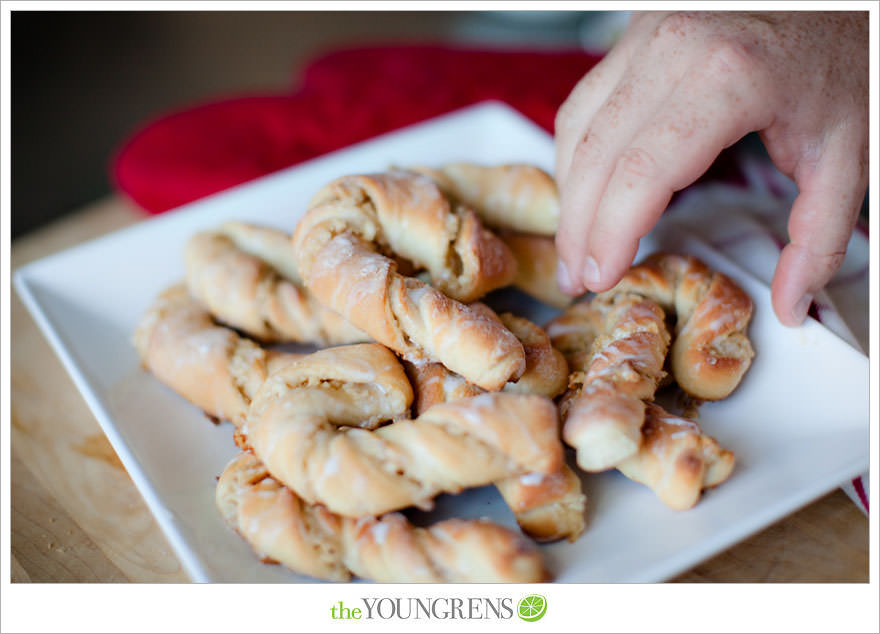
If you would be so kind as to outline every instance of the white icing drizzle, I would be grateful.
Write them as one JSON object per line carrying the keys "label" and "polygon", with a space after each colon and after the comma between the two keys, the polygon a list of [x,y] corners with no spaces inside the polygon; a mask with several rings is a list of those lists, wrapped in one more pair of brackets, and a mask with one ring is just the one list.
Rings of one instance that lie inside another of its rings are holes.
{"label": "white icing drizzle", "polygon": [[321,481],[338,473],[340,469],[340,462],[338,454],[332,453],[327,459],[324,464],[321,474]]}
{"label": "white icing drizzle", "polygon": [[535,472],[523,474],[520,478],[521,485],[528,486],[538,486],[544,481],[545,477],[542,473]]}
{"label": "white icing drizzle", "polygon": [[385,541],[390,528],[389,524],[385,522],[379,521],[374,524],[370,529],[372,536],[376,543],[380,544],[384,544]]}

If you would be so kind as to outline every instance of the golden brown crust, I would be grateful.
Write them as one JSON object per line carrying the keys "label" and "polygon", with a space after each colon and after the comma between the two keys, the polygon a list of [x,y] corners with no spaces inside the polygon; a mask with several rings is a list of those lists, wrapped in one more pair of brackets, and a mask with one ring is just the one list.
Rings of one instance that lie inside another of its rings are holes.
{"label": "golden brown crust", "polygon": [[[564,391],[568,377],[568,367],[563,354],[553,347],[548,336],[541,327],[526,319],[508,312],[500,315],[482,302],[473,302],[468,307],[482,317],[504,325],[522,344],[525,355],[525,370],[519,379],[507,383],[502,389],[509,392],[540,395],[554,398]],[[420,413],[435,404],[477,395],[485,391],[437,363],[406,363],[412,381],[420,386],[416,397],[417,401],[414,411]]]}
{"label": "golden brown crust", "polygon": [[215,498],[217,506],[228,525],[238,532],[254,549],[260,558],[282,563],[296,572],[313,577],[334,581],[347,581],[352,577],[342,561],[342,520],[319,505],[306,504],[292,492],[273,479],[254,454],[242,452],[230,461],[218,479]]}
{"label": "golden brown crust", "polygon": [[602,311],[594,307],[590,299],[583,299],[570,306],[552,320],[546,324],[545,330],[553,346],[562,353],[568,363],[569,371],[574,372],[580,371],[587,367],[592,354],[592,345],[602,327],[604,319]]}
{"label": "golden brown crust", "polygon": [[[579,479],[564,462],[559,471],[551,474],[529,473],[494,482],[505,501],[514,513],[520,526],[526,534],[539,541],[550,541],[565,538],[574,541],[583,531],[586,500]],[[488,307],[471,305],[496,319],[501,319],[522,341],[526,350],[527,370],[517,383],[509,383],[504,387],[505,391],[539,394],[550,397],[556,396],[566,387],[567,367],[561,353],[553,349],[546,334],[532,322],[508,313],[497,317]],[[484,391],[438,364],[408,365],[407,369],[415,394],[414,411],[417,415],[440,403],[457,401],[479,395]]]}
{"label": "golden brown crust", "polygon": [[452,372],[440,363],[432,363],[414,364],[405,362],[405,368],[414,389],[413,414],[417,416],[439,403],[459,400],[476,396],[486,392],[482,389],[468,382],[461,376]]}
{"label": "golden brown crust", "polygon": [[550,577],[543,567],[539,551],[521,535],[485,520],[448,519],[424,528],[414,528],[401,514],[392,513],[379,518],[344,519],[343,532],[346,565],[359,576],[375,579],[380,582],[525,583],[546,581]]}
{"label": "golden brown crust", "polygon": [[[319,351],[273,374],[262,387],[251,405],[247,425],[248,443],[275,477],[311,503],[321,502],[334,512],[353,517],[378,514],[413,505],[428,507],[439,492],[453,492],[527,472],[554,473],[562,464],[562,448],[558,438],[555,407],[549,399],[535,396],[500,393],[481,395],[461,402],[436,405],[413,421],[405,419],[411,399],[387,398],[394,385],[408,385],[404,372],[388,350],[374,343]],[[372,432],[360,429],[338,429],[338,425],[356,425],[360,421],[395,421]],[[332,381],[315,382],[314,377],[333,367]],[[349,356],[356,357],[357,363],[346,363]],[[357,372],[348,372],[348,365],[359,368]],[[312,372],[314,364],[324,369]]]}
{"label": "golden brown crust", "polygon": [[323,506],[306,504],[291,491],[273,479],[256,457],[242,452],[230,462],[218,480],[216,502],[225,520],[251,545],[261,558],[281,563],[295,572],[330,581],[348,581],[352,574],[386,583],[441,582],[533,583],[546,577],[538,550],[520,536],[502,527],[481,520],[449,520],[424,528],[413,527],[402,515],[395,513],[379,518],[344,518],[329,512]]}
{"label": "golden brown crust", "polygon": [[474,210],[486,224],[496,230],[513,255],[518,268],[512,284],[539,300],[562,309],[572,303],[572,299],[560,290],[556,281],[557,254],[554,239],[558,224],[559,207],[556,186],[549,174],[532,165],[514,164],[487,167],[468,163],[454,163],[439,168],[415,167],[410,170],[431,178],[448,197]]}
{"label": "golden brown crust", "polygon": [[271,370],[283,366],[297,359],[300,355],[275,352],[268,353],[253,342],[240,336],[231,329],[218,325],[201,305],[189,295],[185,287],[181,284],[169,288],[161,294],[141,319],[134,336],[134,342],[145,368],[151,372],[161,381],[212,417],[228,420],[239,427],[244,421],[250,401]]}
{"label": "golden brown crust", "polygon": [[[436,360],[484,389],[495,390],[521,375],[526,365],[522,345],[501,324],[486,318],[450,297],[468,301],[511,281],[516,266],[504,244],[481,226],[473,213],[466,210],[454,211],[430,179],[395,171],[378,175],[341,177],[321,190],[297,228],[293,239],[299,269],[309,289],[323,302],[374,338],[411,361]],[[427,270],[440,290],[398,272],[396,262],[376,250],[392,252]]]}
{"label": "golden brown crust", "polygon": [[540,542],[546,542],[564,539],[573,542],[582,534],[585,528],[585,511],[587,500],[579,477],[568,465],[563,463],[562,468],[551,474],[543,474],[534,472],[499,480],[495,484],[506,503],[513,512],[521,529],[530,537]]}
{"label": "golden brown crust", "polygon": [[204,304],[218,320],[234,327],[263,342],[307,342],[325,345],[366,341],[370,338],[337,314],[321,305],[299,282],[289,238],[282,231],[241,223],[226,223],[217,231],[196,233],[189,241],[186,248],[186,279],[190,293]]}
{"label": "golden brown crust", "polygon": [[217,232],[230,238],[240,250],[260,259],[277,271],[281,276],[296,284],[301,285],[302,280],[297,268],[295,255],[291,248],[290,236],[287,232],[273,228],[234,220],[224,222],[218,227]]}
{"label": "golden brown crust", "polygon": [[699,499],[703,489],[716,486],[727,479],[734,468],[735,458],[733,453],[722,449],[715,439],[703,434],[695,421],[672,415],[655,404],[648,404],[642,431],[643,439],[638,453],[618,465],[618,469],[629,478],[649,486],[665,504],[674,509],[681,510],[693,507]]}
{"label": "golden brown crust", "polygon": [[563,422],[563,437],[568,444],[576,449],[578,465],[586,471],[601,471],[611,468],[637,451],[641,440],[640,430],[644,419],[644,400],[651,400],[664,373],[663,365],[669,343],[669,334],[665,326],[663,311],[654,303],[633,295],[618,294],[611,296],[597,297],[575,305],[547,326],[551,340],[568,352],[569,358],[577,362],[569,379],[569,391],[563,399],[560,409]]}
{"label": "golden brown crust", "polygon": [[[451,204],[430,179],[404,171],[391,171],[378,174],[344,176],[323,187],[312,199],[309,209],[322,208],[323,212],[305,216],[298,225],[310,233],[314,233],[316,221],[324,229],[336,234],[343,227],[374,244],[383,252],[389,252],[405,259],[429,273],[433,284],[448,297],[463,302],[474,301],[492,290],[509,284],[515,274],[515,263],[509,251],[499,238],[485,228],[472,210]],[[307,271],[315,260],[309,252],[320,247],[309,244],[304,253],[296,255],[299,268],[308,283]]]}
{"label": "golden brown crust", "polygon": [[506,384],[503,389],[506,391],[529,394],[537,394],[554,398],[564,391],[567,384],[568,368],[564,356],[555,348],[544,330],[529,320],[511,313],[502,313],[499,317],[501,321],[522,343],[525,354],[526,366],[522,375],[517,381]]}
{"label": "golden brown crust", "polygon": [[[524,318],[508,313],[498,315],[483,303],[472,303],[469,307],[482,316],[502,324],[520,340],[525,353],[525,370],[519,380],[505,384],[502,391],[527,394],[535,394],[555,398],[567,387],[568,369],[564,356],[553,347],[546,333],[539,326]],[[469,382],[460,375],[453,373],[440,363],[406,363],[405,367],[415,390],[414,413],[419,414],[438,403],[448,402],[482,394],[485,390]]]}
{"label": "golden brown crust", "polygon": [[676,315],[675,338],[670,352],[672,372],[680,387],[689,394],[702,400],[717,400],[725,398],[736,388],[750,365],[754,352],[746,333],[753,309],[752,301],[744,291],[725,275],[711,270],[696,257],[671,254],[655,254],[630,269],[618,285],[602,295],[609,296],[619,293],[635,293],[657,302],[667,311]]}
{"label": "golden brown crust", "polygon": [[410,169],[433,179],[446,195],[475,210],[489,227],[508,228],[516,231],[552,237],[558,229],[559,207],[557,188],[552,177],[536,166],[524,164],[511,164],[492,166],[485,166],[469,163],[451,163],[436,169],[418,166]]}

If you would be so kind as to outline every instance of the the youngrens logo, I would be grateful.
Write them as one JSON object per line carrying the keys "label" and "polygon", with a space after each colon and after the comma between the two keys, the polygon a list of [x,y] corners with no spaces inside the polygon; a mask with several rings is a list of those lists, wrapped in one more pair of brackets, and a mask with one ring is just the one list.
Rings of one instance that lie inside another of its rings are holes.
{"label": "the youngrens logo", "polygon": [[548,609],[545,597],[538,595],[530,595],[522,598],[515,606],[514,600],[509,597],[470,597],[466,598],[452,597],[428,597],[424,598],[410,597],[360,597],[361,605],[347,605],[340,601],[333,604],[330,611],[331,618],[335,620],[387,620],[391,619],[414,620],[507,620],[517,616],[524,621],[533,622],[542,618]]}
{"label": "the youngrens logo", "polygon": [[517,606],[517,613],[520,619],[527,622],[532,622],[540,620],[545,614],[547,609],[547,602],[545,597],[541,595],[529,595],[520,600]]}

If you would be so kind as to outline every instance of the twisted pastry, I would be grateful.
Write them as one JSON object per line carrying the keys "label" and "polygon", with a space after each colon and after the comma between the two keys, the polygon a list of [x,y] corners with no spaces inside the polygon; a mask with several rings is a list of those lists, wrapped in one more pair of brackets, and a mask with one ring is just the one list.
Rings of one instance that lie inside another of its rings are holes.
{"label": "twisted pastry", "polygon": [[559,208],[557,191],[553,179],[545,172],[535,166],[516,164],[487,167],[464,163],[453,163],[437,169],[419,166],[411,170],[431,178],[447,196],[473,209],[487,225],[493,227],[512,253],[517,265],[513,285],[539,300],[562,309],[571,304],[572,298],[561,291],[556,281],[556,270],[558,259],[553,237],[557,231]]}
{"label": "twisted pastry", "polygon": [[324,307],[301,285],[288,236],[281,231],[237,222],[223,224],[217,231],[196,233],[189,241],[186,248],[186,277],[188,287],[193,296],[203,302],[218,319],[264,342],[311,342],[324,345],[365,341],[369,339],[365,334],[334,312]]}
{"label": "twisted pastry", "polygon": [[570,306],[545,325],[545,330],[554,348],[560,351],[566,360],[571,372],[576,372],[587,367],[592,356],[592,345],[602,328],[604,314],[598,302],[594,305],[592,299],[584,298]]}
{"label": "twisted pastry", "polygon": [[564,391],[567,381],[567,366],[564,356],[553,347],[548,336],[544,330],[529,320],[508,312],[496,316],[504,326],[514,334],[522,344],[525,352],[526,366],[522,376],[516,381],[507,383],[503,389],[507,391],[526,394],[538,394],[553,398]]}
{"label": "twisted pastry", "polygon": [[447,196],[477,211],[488,226],[552,237],[558,229],[559,208],[557,188],[551,176],[538,167],[522,164],[512,164],[487,167],[469,163],[451,163],[436,169],[417,165],[410,170],[431,178]]}
{"label": "twisted pastry", "polygon": [[[347,176],[330,183],[316,195],[308,212],[298,224],[293,239],[299,269],[308,288],[324,303],[380,342],[415,363],[425,358],[438,361],[486,390],[496,390],[522,374],[525,366],[524,351],[515,336],[500,325],[455,300],[470,301],[513,280],[515,264],[509,251],[499,239],[483,228],[473,211],[452,206],[430,180],[404,171],[368,176]],[[439,290],[398,272],[396,262],[376,251],[390,251],[428,271]]]}
{"label": "twisted pastry", "polygon": [[705,400],[717,400],[725,398],[735,389],[750,365],[754,352],[746,333],[753,309],[752,300],[734,282],[724,275],[713,271],[695,257],[671,254],[654,254],[637,266],[632,267],[617,286],[603,294],[607,297],[619,293],[635,293],[656,302],[666,311],[677,316],[674,341],[670,352],[672,373],[680,387],[690,395]]}
{"label": "twisted pastry", "polygon": [[141,319],[134,335],[134,343],[144,366],[160,380],[213,418],[229,420],[238,428],[243,424],[251,400],[270,373],[297,359],[302,355],[265,350],[250,340],[241,337],[231,329],[218,325],[202,305],[189,295],[184,285],[180,284],[171,287],[162,293]]}
{"label": "twisted pastry", "polygon": [[727,479],[734,468],[735,458],[732,452],[721,449],[716,440],[703,434],[695,421],[671,415],[657,404],[648,404],[642,431],[643,439],[638,453],[620,463],[617,467],[625,476],[650,487],[666,505],[679,511],[693,507],[699,499],[703,489],[716,486]]}
{"label": "twisted pastry", "polygon": [[[568,374],[566,361],[562,354],[552,346],[549,337],[540,327],[528,320],[510,313],[497,314],[484,303],[471,303],[470,308],[487,318],[502,324],[522,343],[525,355],[526,367],[521,377],[517,381],[504,384],[503,391],[526,394],[536,394],[552,398],[560,394],[567,385]],[[414,412],[420,414],[436,404],[481,395],[485,390],[468,382],[465,378],[450,371],[441,364],[428,362],[415,364],[406,362],[405,367],[412,383],[418,387],[415,391]]]}
{"label": "twisted pastry", "polygon": [[[549,541],[566,538],[573,542],[583,531],[586,499],[582,492],[580,478],[563,462],[559,471],[551,474],[531,473],[506,478],[494,483],[505,501],[514,513],[521,528],[530,536],[540,541]],[[526,319],[507,313],[497,316],[485,305],[471,305],[502,321],[522,341],[526,352],[527,368],[519,381],[505,385],[504,391],[538,394],[552,398],[564,390],[567,382],[567,367],[561,354],[550,345],[549,339],[542,329]],[[467,382],[463,377],[454,374],[438,363],[416,366],[410,364],[406,367],[415,392],[414,411],[417,415],[440,403],[457,401],[482,394],[483,390]]]}
{"label": "twisted pastry", "polygon": [[435,405],[441,403],[466,399],[484,394],[485,390],[469,382],[461,376],[452,372],[439,363],[432,362],[416,364],[404,362],[406,372],[414,389],[413,413],[417,416],[423,413]]}
{"label": "twisted pastry", "polygon": [[[447,581],[530,582],[544,579],[540,558],[535,549],[513,532],[483,521],[450,520],[426,529],[414,528],[397,514],[379,519],[344,520],[320,506],[308,505],[272,479],[254,456],[242,453],[225,471],[218,484],[217,503],[226,521],[267,558],[277,559],[300,573],[331,580],[348,580],[351,570],[359,575],[384,581]],[[305,356],[265,350],[227,328],[216,325],[207,311],[189,295],[182,284],[164,291],[138,325],[134,342],[148,370],[212,417],[228,419],[240,428],[252,397],[269,374]],[[405,409],[412,397],[409,383],[387,374],[370,358],[371,367],[356,364],[357,358],[347,355],[347,372],[378,372],[385,377],[380,381],[393,409]],[[349,389],[340,397],[350,399],[349,408],[362,396],[354,389]],[[236,428],[236,439],[241,447],[247,443]],[[368,425],[378,422],[374,419],[351,421]],[[330,375],[315,364],[314,368],[321,376]]]}
{"label": "twisted pastry", "polygon": [[297,268],[296,259],[290,244],[290,234],[274,228],[233,220],[224,222],[218,227],[217,232],[226,236],[234,242],[237,248],[266,262],[286,279],[298,285],[302,285],[302,280]]}
{"label": "twisted pastry", "polygon": [[547,326],[553,344],[561,348],[570,360],[572,372],[569,381],[570,387],[561,404],[564,440],[577,451],[577,462],[586,472],[607,470],[637,452],[642,439],[641,428],[644,421],[645,400],[652,399],[660,381],[665,375],[663,365],[670,337],[665,325],[663,311],[655,304],[636,295],[618,294],[579,302]]}
{"label": "twisted pastry", "polygon": [[[409,385],[403,369],[391,352],[379,344],[363,344],[319,351],[274,373],[263,385],[251,404],[247,425],[248,442],[273,476],[310,503],[321,503],[337,514],[354,517],[375,515],[413,505],[430,509],[432,498],[442,492],[453,492],[529,472],[549,474],[559,471],[563,453],[556,426],[556,409],[545,397],[503,393],[484,394],[464,401],[437,405],[413,420],[406,419],[412,393],[389,396],[396,386]],[[336,426],[391,420],[395,421],[373,431]]]}
{"label": "twisted pastry", "polygon": [[413,527],[401,514],[395,513],[379,518],[347,518],[336,515],[319,505],[309,505],[273,478],[254,455],[242,452],[228,464],[219,479],[216,492],[216,503],[226,521],[258,552],[263,560],[280,562],[295,572],[332,581],[348,581],[352,574],[386,583],[443,582],[521,583],[542,581],[547,579],[538,550],[520,535],[487,521],[451,519],[423,528]]}

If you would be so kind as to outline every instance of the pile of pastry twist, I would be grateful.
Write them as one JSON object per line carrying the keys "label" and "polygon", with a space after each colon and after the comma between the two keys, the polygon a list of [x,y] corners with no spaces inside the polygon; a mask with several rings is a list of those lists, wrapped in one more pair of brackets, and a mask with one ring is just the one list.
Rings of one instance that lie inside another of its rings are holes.
{"label": "pile of pastry twist", "polygon": [[[218,479],[216,502],[224,518],[265,561],[280,562],[298,573],[329,580],[347,580],[353,575],[388,582],[522,582],[548,579],[538,548],[520,533],[484,520],[452,519],[417,528],[400,511],[409,507],[430,508],[436,495],[494,483],[525,534],[538,541],[579,538],[584,529],[585,500],[579,476],[566,464],[562,439],[576,451],[577,463],[585,472],[614,468],[651,488],[674,509],[693,506],[703,490],[728,478],[734,456],[702,433],[694,421],[672,416],[650,401],[663,379],[669,341],[671,374],[684,391],[698,399],[723,399],[735,388],[754,354],[745,333],[751,313],[751,300],[727,278],[686,256],[659,255],[638,266],[613,290],[574,304],[556,288],[553,238],[559,213],[555,185],[547,173],[528,165],[482,166],[458,163],[440,168],[395,169],[382,174],[345,176],[326,185],[315,196],[292,234],[233,221],[191,237],[186,250],[186,282],[163,292],[142,318],[133,338],[146,370],[215,419],[231,421],[240,451]],[[500,314],[477,300],[510,284],[563,311],[545,330],[519,315]],[[267,345],[304,341],[324,348],[305,356]],[[675,315],[674,338],[665,322]]]}

